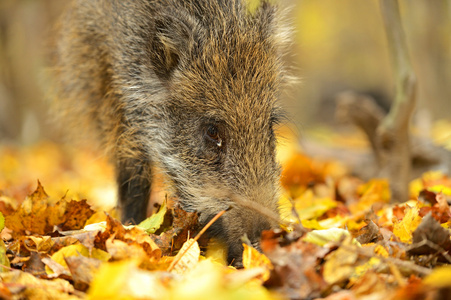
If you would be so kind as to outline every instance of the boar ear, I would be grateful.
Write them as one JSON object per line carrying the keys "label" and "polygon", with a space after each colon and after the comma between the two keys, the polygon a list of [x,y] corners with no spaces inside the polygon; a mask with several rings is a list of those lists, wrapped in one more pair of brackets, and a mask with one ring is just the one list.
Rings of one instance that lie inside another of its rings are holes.
{"label": "boar ear", "polygon": [[283,49],[289,47],[292,41],[292,29],[288,21],[288,10],[284,10],[280,8],[278,4],[271,0],[261,0],[260,4],[254,13],[254,18],[257,19],[257,24],[260,24],[260,29],[264,36],[270,39],[279,47]]}
{"label": "boar ear", "polygon": [[156,74],[161,80],[165,81],[169,80],[176,68],[180,67],[187,62],[189,57],[192,55],[194,50],[199,47],[200,39],[202,32],[200,26],[193,17],[180,11],[175,16],[168,13],[160,16],[154,20],[154,28],[149,51],[150,59]]}

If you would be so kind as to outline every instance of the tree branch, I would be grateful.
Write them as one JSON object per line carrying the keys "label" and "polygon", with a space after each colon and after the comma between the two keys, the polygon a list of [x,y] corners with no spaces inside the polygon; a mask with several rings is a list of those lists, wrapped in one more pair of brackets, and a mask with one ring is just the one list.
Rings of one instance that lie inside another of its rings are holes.
{"label": "tree branch", "polygon": [[408,200],[408,187],[409,175],[411,168],[411,160],[409,136],[409,127],[410,119],[414,109],[416,100],[416,78],[408,55],[408,51],[399,11],[399,6],[397,0],[380,0],[381,9],[388,41],[388,45],[394,68],[396,80],[396,94],[392,105],[390,111],[378,126],[376,133],[376,147],[378,154],[376,155],[380,160],[380,175],[388,178],[391,184],[392,196],[392,201],[404,201]]}

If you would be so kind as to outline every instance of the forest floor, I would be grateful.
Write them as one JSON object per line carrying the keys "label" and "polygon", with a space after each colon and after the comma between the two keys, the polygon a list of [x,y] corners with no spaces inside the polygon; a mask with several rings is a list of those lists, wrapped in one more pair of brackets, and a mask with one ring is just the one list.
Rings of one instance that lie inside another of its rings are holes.
{"label": "forest floor", "polygon": [[[202,237],[198,240],[193,239],[197,231],[197,214],[185,212],[172,201],[166,202],[163,184],[152,196],[151,217],[137,226],[124,226],[118,220],[114,206],[116,195],[112,169],[106,159],[91,152],[45,142],[28,147],[0,146],[0,224],[2,239],[0,243],[0,299],[272,299],[450,299],[451,285],[451,207],[451,178],[442,172],[429,170],[410,182],[408,199],[392,204],[389,182],[383,178],[360,179],[340,161],[310,157],[288,137],[279,150],[279,157],[283,166],[282,183],[283,189],[280,205],[281,230],[264,231],[261,242],[262,254],[244,242],[243,269],[236,269],[226,264],[223,246]],[[349,136],[331,142],[358,149],[366,147],[358,136]],[[444,147],[451,146],[451,125],[435,133],[450,136],[441,140]]]}

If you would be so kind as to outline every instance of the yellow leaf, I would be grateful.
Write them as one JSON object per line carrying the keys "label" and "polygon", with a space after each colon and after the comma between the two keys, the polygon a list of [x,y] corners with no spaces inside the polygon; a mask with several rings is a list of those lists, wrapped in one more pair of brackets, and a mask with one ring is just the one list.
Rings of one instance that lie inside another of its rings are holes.
{"label": "yellow leaf", "polygon": [[352,251],[352,247],[356,247],[355,245],[353,246],[349,243],[344,243],[348,247],[341,247],[327,256],[323,271],[323,277],[326,282],[330,284],[338,283],[343,281],[348,280],[353,273],[358,261],[358,256],[357,251]]}
{"label": "yellow leaf", "polygon": [[109,238],[105,243],[108,252],[111,256],[113,260],[117,260],[134,259],[141,261],[141,262],[148,261],[148,258],[144,249],[138,245],[133,243],[129,244],[125,242],[120,240],[116,240]]}
{"label": "yellow leaf", "polygon": [[107,299],[111,300],[146,299],[169,299],[168,294],[168,290],[166,286],[167,277],[161,276],[160,273],[145,271],[138,268],[139,261],[131,260],[108,263],[103,264],[96,273],[94,278],[88,291],[88,299]]}
{"label": "yellow leaf", "polygon": [[86,223],[85,227],[92,224],[99,223],[105,223],[106,225],[106,221],[107,217],[104,211],[96,211],[86,222]]}
{"label": "yellow leaf", "polygon": [[368,271],[377,267],[381,262],[381,261],[379,258],[375,257],[371,257],[368,261],[362,264],[355,267],[353,272],[350,278],[353,282],[362,276]]}
{"label": "yellow leaf", "polygon": [[[51,259],[58,263],[66,268],[68,268],[66,263],[64,259],[65,257],[82,255],[86,257],[94,258],[98,259],[102,261],[107,261],[110,259],[111,255],[104,251],[99,249],[93,248],[90,254],[90,250],[81,244],[75,244],[77,245],[72,245],[62,248],[56,252],[51,256]],[[47,266],[45,271],[49,274],[54,273]]]}
{"label": "yellow leaf", "polygon": [[381,245],[377,245],[374,250],[375,253],[383,257],[388,257],[389,255],[389,254],[386,248]]}
{"label": "yellow leaf", "polygon": [[384,179],[373,179],[365,184],[359,187],[358,192],[361,196],[358,202],[354,203],[349,206],[350,211],[354,214],[361,213],[370,210],[373,204],[378,203],[389,203],[391,196],[388,180]]}
{"label": "yellow leaf", "polygon": [[259,268],[263,267],[266,271],[262,274],[261,279],[263,282],[269,279],[270,275],[270,272],[273,268],[273,266],[268,258],[263,254],[259,252],[254,248],[245,244],[243,244],[244,249],[243,252],[243,267],[246,269]]}
{"label": "yellow leaf", "polygon": [[302,226],[309,229],[314,229],[318,230],[325,229],[325,228],[321,226],[317,219],[307,220],[306,219],[301,221]]}
{"label": "yellow leaf", "polygon": [[324,219],[318,222],[321,227],[325,229],[330,229],[340,227],[345,227],[343,226],[347,223],[348,219],[347,217],[343,217],[339,215],[336,215],[335,217]]}
{"label": "yellow leaf", "polygon": [[296,211],[299,216],[301,220],[307,219],[311,219],[319,217],[323,215],[327,211],[337,206],[337,202],[329,198],[318,198],[313,194],[312,190],[309,189],[300,196],[299,198],[295,199],[295,205]]}
{"label": "yellow leaf", "polygon": [[450,187],[443,185],[434,185],[436,186],[429,187],[428,190],[435,193],[441,193],[445,195],[451,196],[451,187]]}
{"label": "yellow leaf", "polygon": [[440,171],[431,171],[424,173],[421,177],[410,182],[409,189],[410,194],[413,198],[417,198],[419,194],[423,189],[427,189],[429,191],[436,193],[442,193],[449,196],[451,195],[451,179],[445,174]]}
{"label": "yellow leaf", "polygon": [[419,178],[412,180],[409,184],[409,195],[411,199],[416,199],[424,188],[423,182],[421,178]]}
{"label": "yellow leaf", "polygon": [[[65,299],[69,300],[74,299],[81,299],[77,296],[73,296],[74,288],[67,280],[57,278],[52,280],[39,279],[31,274],[17,270],[13,270],[1,274],[1,279],[3,287],[8,286],[16,286],[20,287],[11,298],[14,299]],[[3,288],[3,290],[9,293],[8,288]]]}
{"label": "yellow leaf", "polygon": [[395,222],[393,230],[394,235],[399,238],[402,242],[407,243],[411,243],[412,239],[412,234],[419,225],[422,219],[419,215],[419,209],[418,205],[414,205],[416,206],[406,208],[407,212],[403,218],[400,222]]}
{"label": "yellow leaf", "polygon": [[259,284],[252,280],[255,277],[249,276],[240,276],[239,274],[252,272],[252,270],[230,271],[230,269],[213,262],[209,259],[201,261],[185,274],[182,280],[176,282],[173,286],[170,297],[165,299],[203,300],[208,300],[212,299],[219,300],[237,299],[256,300],[265,300],[274,299],[271,293]]}
{"label": "yellow leaf", "polygon": [[449,265],[445,265],[447,266],[438,267],[433,270],[432,273],[427,276],[423,281],[424,284],[432,286],[439,288],[451,287],[451,266]]}
{"label": "yellow leaf", "polygon": [[46,253],[47,252],[53,247],[54,243],[50,236],[27,236],[24,245],[29,251],[33,251]]}
{"label": "yellow leaf", "polygon": [[[351,238],[350,232],[344,229],[334,228],[329,229],[321,230],[314,230],[307,233],[303,239],[304,241],[312,243],[321,246],[323,246],[331,242],[337,242],[337,243],[342,241],[346,238]],[[355,239],[351,239],[353,244],[360,245]]]}
{"label": "yellow leaf", "polygon": [[0,212],[0,232],[4,229],[5,223],[5,217],[4,219],[3,213]]}
{"label": "yellow leaf", "polygon": [[225,266],[227,265],[227,248],[223,241],[216,239],[212,238],[209,242],[207,248],[206,254],[206,258]]}
{"label": "yellow leaf", "polygon": [[[2,239],[0,239],[0,264],[7,267],[10,267],[10,263],[8,258],[6,254],[6,246]],[[0,272],[7,272],[8,270],[8,269],[1,267],[0,268]]]}

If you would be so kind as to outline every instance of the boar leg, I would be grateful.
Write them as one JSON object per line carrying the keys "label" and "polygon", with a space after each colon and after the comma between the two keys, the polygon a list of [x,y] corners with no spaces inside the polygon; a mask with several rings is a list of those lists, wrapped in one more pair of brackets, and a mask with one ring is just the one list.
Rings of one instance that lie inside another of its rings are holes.
{"label": "boar leg", "polygon": [[151,185],[151,173],[150,162],[144,159],[126,158],[128,159],[121,159],[117,165],[117,178],[119,190],[119,203],[121,210],[121,219],[124,224],[129,223],[137,224],[146,218],[147,214],[147,208],[150,195]]}

